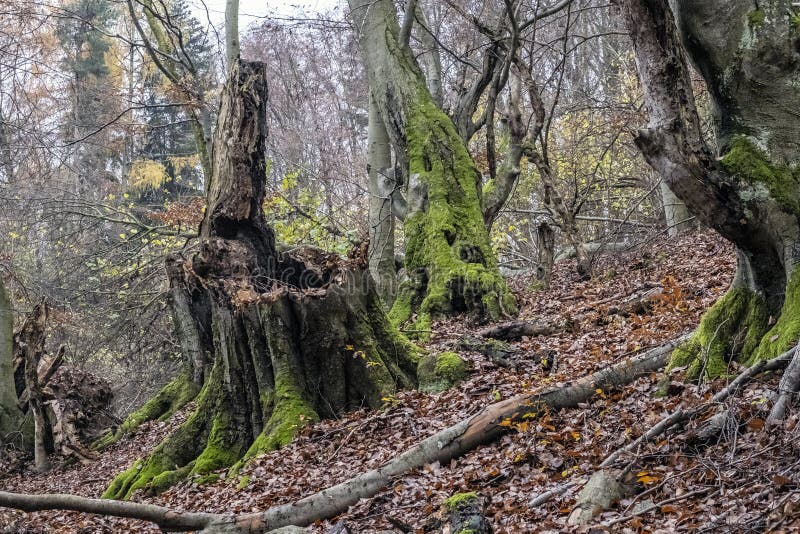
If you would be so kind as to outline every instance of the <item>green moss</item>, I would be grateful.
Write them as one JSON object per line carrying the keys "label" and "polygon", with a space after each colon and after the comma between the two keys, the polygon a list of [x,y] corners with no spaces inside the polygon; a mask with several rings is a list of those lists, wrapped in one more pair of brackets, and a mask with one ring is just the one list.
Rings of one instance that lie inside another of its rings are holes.
{"label": "green moss", "polygon": [[189,474],[193,466],[193,462],[175,470],[163,472],[153,477],[148,486],[148,490],[150,493],[157,494],[162,492],[169,488],[178,482],[186,478]]}
{"label": "green moss", "polygon": [[800,13],[798,13],[794,12],[790,14],[790,25],[791,25],[793,29],[798,30],[800,29]]}
{"label": "green moss", "polygon": [[493,320],[516,311],[516,304],[499,270],[484,221],[479,193],[480,174],[450,119],[433,102],[413,58],[387,34],[388,48],[409,71],[418,75],[413,83],[417,88],[408,110],[405,127],[409,173],[420,183],[415,187],[426,191],[426,208],[413,213],[405,220],[406,252],[406,268],[408,273],[425,273],[420,288],[413,284],[403,284],[391,312],[392,320],[397,324],[409,320],[415,311],[419,315],[413,329],[424,332],[431,318],[464,311],[476,312]]}
{"label": "green moss", "polygon": [[704,379],[722,376],[728,372],[728,362],[740,356],[745,359],[756,349],[767,327],[768,316],[764,299],[746,288],[732,288],[706,312],[693,336],[686,342],[673,351],[668,369],[687,366],[687,376],[691,379]]}
{"label": "green moss", "polygon": [[222,371],[219,365],[215,364],[205,385],[197,396],[197,407],[190,417],[171,435],[159,444],[147,459],[137,460],[133,466],[116,477],[104,493],[102,498],[127,499],[136,491],[142,489],[152,493],[161,491],[192,472],[195,466],[195,460],[201,453],[205,445],[213,425],[210,419],[210,414],[218,414],[218,402],[223,398],[222,387]]}
{"label": "green moss", "polygon": [[465,378],[468,374],[469,369],[468,364],[460,355],[454,352],[443,352],[438,355],[435,366],[435,373],[439,376],[443,377],[453,382],[456,382]]}
{"label": "green moss", "polygon": [[237,484],[237,490],[241,490],[245,488],[249,485],[251,478],[250,476],[242,476]]}
{"label": "green moss", "polygon": [[197,396],[198,388],[190,379],[187,373],[182,373],[165,386],[153,397],[145,403],[142,407],[128,415],[124,421],[116,431],[107,433],[100,438],[91,446],[95,449],[102,449],[116,442],[125,435],[130,433],[145,422],[154,420],[163,421],[167,420],[176,412]]}
{"label": "green moss", "polygon": [[211,473],[197,477],[194,481],[195,484],[199,485],[212,484],[220,480],[221,476],[217,473]]}
{"label": "green moss", "polygon": [[778,318],[774,325],[764,334],[756,348],[745,361],[748,366],[758,361],[771,359],[778,356],[796,344],[800,338],[800,269],[795,269],[788,281],[785,293],[785,299]]}
{"label": "green moss", "polygon": [[276,376],[275,383],[275,390],[272,396],[262,397],[262,403],[272,404],[271,415],[260,435],[255,439],[244,455],[243,460],[247,460],[261,453],[275,450],[288,444],[301,429],[308,424],[319,420],[318,415],[309,402],[304,399],[294,379],[288,373],[280,371]]}
{"label": "green moss", "polygon": [[800,214],[800,169],[793,169],[787,166],[778,166],[771,164],[767,155],[744,136],[737,136],[731,142],[729,151],[721,160],[722,165],[732,174],[752,184],[763,184],[768,190],[770,194],[783,208],[792,213]]}
{"label": "green moss", "polygon": [[762,9],[756,9],[748,12],[748,22],[751,27],[757,27],[762,25],[765,23],[766,17],[765,11]]}
{"label": "green moss", "polygon": [[468,375],[469,371],[468,363],[456,353],[452,352],[444,352],[439,354],[429,354],[425,356],[420,360],[417,371],[419,382],[419,390],[425,392],[439,392],[448,389]]}
{"label": "green moss", "polygon": [[212,471],[230,466],[241,458],[243,446],[241,437],[236,434],[237,430],[232,423],[230,418],[229,409],[225,407],[217,412],[213,419],[211,430],[203,450],[196,460],[190,474],[206,474]]}
{"label": "green moss", "polygon": [[466,505],[468,506],[478,499],[477,493],[473,492],[466,493],[459,493],[452,496],[444,501],[443,505],[448,511],[453,512]]}

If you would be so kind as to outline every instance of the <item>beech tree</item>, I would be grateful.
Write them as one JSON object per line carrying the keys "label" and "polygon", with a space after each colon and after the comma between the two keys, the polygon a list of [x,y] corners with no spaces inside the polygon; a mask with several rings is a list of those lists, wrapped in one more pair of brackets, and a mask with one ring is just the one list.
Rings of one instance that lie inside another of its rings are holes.
{"label": "beech tree", "polygon": [[[143,420],[167,416],[197,393],[197,408],[187,421],[150,454],[117,477],[103,496],[124,499],[140,488],[154,493],[191,474],[204,474],[288,443],[304,424],[361,406],[377,407],[398,388],[415,385],[416,350],[388,321],[367,271],[365,251],[355,252],[348,261],[314,248],[297,249],[292,255],[278,253],[274,233],[265,220],[263,206],[266,183],[266,109],[268,101],[265,64],[234,61],[221,100],[212,153],[212,173],[207,195],[207,206],[193,255],[170,258],[167,265],[175,324],[185,359],[185,372],[126,422],[128,428]],[[227,43],[238,39],[228,27]],[[236,55],[235,48],[228,46],[229,54]]]}
{"label": "beech tree", "polygon": [[390,0],[369,1],[349,0],[350,6],[368,76],[371,95],[385,125],[401,169],[408,180],[404,219],[407,280],[402,282],[390,315],[396,324],[407,322],[416,313],[414,330],[424,335],[429,331],[432,316],[471,310],[489,318],[498,318],[515,310],[515,302],[499,272],[495,255],[491,249],[481,207],[481,177],[451,119],[434,103],[423,75],[406,41],[401,38],[394,5]]}
{"label": "beech tree", "polygon": [[[671,367],[689,365],[688,374],[695,377],[716,376],[727,372],[731,359],[747,364],[776,357],[795,343],[800,333],[800,273],[797,268],[800,233],[800,124],[795,113],[800,107],[800,85],[796,82],[800,65],[800,18],[790,0],[770,0],[761,2],[712,0],[705,2],[673,1],[674,16],[666,0],[620,0],[622,14],[633,41],[638,71],[645,93],[650,125],[639,133],[636,142],[650,165],[662,174],[669,187],[704,224],[711,226],[736,245],[738,252],[737,272],[731,288],[705,315],[693,337],[673,354]],[[718,152],[703,138],[684,53],[688,52],[707,84],[713,103]]]}

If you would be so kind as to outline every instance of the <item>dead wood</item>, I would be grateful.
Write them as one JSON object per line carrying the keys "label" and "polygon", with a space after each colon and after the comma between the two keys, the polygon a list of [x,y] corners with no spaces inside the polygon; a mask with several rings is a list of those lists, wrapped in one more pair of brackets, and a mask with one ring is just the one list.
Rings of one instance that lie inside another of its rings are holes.
{"label": "dead wood", "polygon": [[473,493],[455,495],[443,503],[442,513],[445,518],[445,526],[441,531],[445,533],[493,534],[493,530],[491,524],[485,516],[485,510],[486,500],[480,495]]}
{"label": "dead wood", "polygon": [[493,441],[513,427],[513,423],[529,419],[531,415],[568,408],[574,408],[595,396],[598,388],[607,389],[623,386],[664,366],[674,348],[688,337],[683,336],[666,344],[648,351],[636,357],[626,359],[573,383],[536,393],[517,396],[488,406],[475,415],[429,437],[391,460],[378,469],[371,470],[293,503],[277,506],[263,512],[234,516],[220,514],[178,513],[162,507],[133,503],[91,499],[67,495],[23,495],[0,492],[0,505],[29,511],[51,509],[61,509],[137,518],[153,522],[166,529],[187,531],[207,528],[206,532],[263,532],[289,525],[306,526],[317,520],[333,517],[343,512],[363,498],[370,498],[388,485],[392,479],[409,471],[437,461],[443,464],[479,446]]}
{"label": "dead wood", "polygon": [[[55,356],[51,357],[43,357],[39,363],[37,372],[38,376],[37,382],[41,388],[46,386],[52,377],[62,364],[64,360],[65,352],[65,347],[62,345],[58,350]],[[26,410],[30,393],[27,387],[19,397],[18,405],[23,412]]]}
{"label": "dead wood", "polygon": [[531,337],[551,335],[563,330],[563,326],[546,323],[536,323],[524,321],[509,321],[484,329],[479,332],[479,336],[509,341],[520,339],[525,336]]}
{"label": "dead wood", "polygon": [[26,318],[20,328],[14,335],[14,346],[17,353],[17,360],[23,362],[24,368],[24,381],[25,389],[28,393],[27,402],[33,417],[34,425],[34,459],[35,469],[40,472],[49,471],[51,467],[46,448],[46,441],[49,430],[49,426],[44,404],[44,395],[37,370],[40,361],[44,355],[45,329],[48,313],[48,305],[44,302],[37,304]]}
{"label": "dead wood", "polygon": [[653,440],[677,425],[699,414],[710,406],[716,406],[738,391],[763,372],[779,370],[785,367],[793,356],[794,348],[770,360],[763,360],[756,363],[742,372],[724,388],[717,393],[706,403],[688,410],[678,408],[670,414],[661,420],[638,438],[627,445],[617,450],[610,455],[600,464],[600,468],[608,467],[614,464],[623,454],[633,451],[645,443]]}
{"label": "dead wood", "polygon": [[641,293],[632,295],[621,301],[615,306],[608,307],[608,313],[624,316],[648,314],[651,311],[655,303],[664,293],[663,287],[653,287]]}
{"label": "dead wood", "polygon": [[8,507],[30,512],[54,509],[69,510],[87,513],[133,518],[149,521],[168,531],[176,531],[199,530],[204,528],[215,518],[220,517],[216,514],[184,512],[177,512],[167,508],[155,505],[99,499],[93,499],[64,494],[32,495],[17,494],[0,491],[0,506]]}
{"label": "dead wood", "polygon": [[522,356],[521,351],[510,344],[503,341],[492,339],[479,339],[465,334],[458,342],[458,347],[462,350],[477,352],[487,357],[494,363],[502,367],[511,368],[516,368],[518,359]]}

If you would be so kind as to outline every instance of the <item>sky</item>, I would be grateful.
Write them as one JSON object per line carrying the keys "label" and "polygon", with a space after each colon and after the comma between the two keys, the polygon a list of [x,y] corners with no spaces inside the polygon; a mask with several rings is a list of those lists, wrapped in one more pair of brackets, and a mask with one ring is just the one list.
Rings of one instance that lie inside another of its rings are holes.
{"label": "sky", "polygon": [[[240,24],[239,22],[240,32],[246,30],[249,25],[263,17],[268,16],[284,17],[301,13],[310,14],[329,9],[339,4],[344,0],[291,0],[287,1],[277,0],[239,0]],[[220,30],[224,25],[225,0],[203,0],[208,9],[208,13],[213,24]],[[190,0],[196,17],[203,23],[207,22],[206,12],[201,0]]]}

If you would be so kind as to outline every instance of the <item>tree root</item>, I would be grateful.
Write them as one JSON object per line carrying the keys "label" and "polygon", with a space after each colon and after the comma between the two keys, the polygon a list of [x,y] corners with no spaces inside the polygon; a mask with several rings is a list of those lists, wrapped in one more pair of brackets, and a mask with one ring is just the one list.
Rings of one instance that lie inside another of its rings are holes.
{"label": "tree root", "polygon": [[783,422],[786,412],[788,406],[800,388],[800,344],[792,350],[794,354],[780,382],[778,389],[778,397],[767,419],[768,424],[777,425]]}

